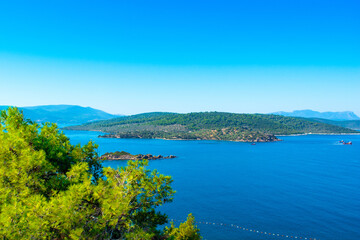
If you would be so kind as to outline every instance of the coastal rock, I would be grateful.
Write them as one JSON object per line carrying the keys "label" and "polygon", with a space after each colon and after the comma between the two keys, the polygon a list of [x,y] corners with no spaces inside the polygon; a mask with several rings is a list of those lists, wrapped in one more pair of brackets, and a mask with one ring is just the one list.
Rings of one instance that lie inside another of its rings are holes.
{"label": "coastal rock", "polygon": [[160,155],[155,156],[151,154],[140,154],[134,155],[127,152],[121,151],[122,152],[117,151],[117,152],[106,153],[101,156],[100,159],[105,160],[139,160],[143,159],[150,160],[165,159],[169,159],[176,158],[176,156],[172,155],[168,156],[164,156]]}

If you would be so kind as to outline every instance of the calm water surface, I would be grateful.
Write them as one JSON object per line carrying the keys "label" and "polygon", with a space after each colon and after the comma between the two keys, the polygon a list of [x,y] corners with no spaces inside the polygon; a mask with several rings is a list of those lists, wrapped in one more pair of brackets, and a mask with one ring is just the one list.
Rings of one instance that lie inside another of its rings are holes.
{"label": "calm water surface", "polygon": [[[338,136],[312,135],[302,136],[282,137],[283,142],[255,144],[217,141],[176,141],[133,139],[115,139],[97,138],[97,132],[64,131],[73,143],[85,143],[92,138],[99,145],[99,154],[111,151],[122,150],[135,154],[175,155],[179,158],[151,161],[148,167],[158,169],[160,173],[173,176],[174,181],[172,185],[177,192],[173,202],[162,207],[161,210],[167,213],[170,218],[184,220],[189,212],[193,213],[197,221],[213,222],[236,225],[265,232],[311,238],[339,240],[360,239],[360,135]],[[267,236],[226,226],[211,226],[204,224],[198,224],[204,239],[287,239],[275,236]],[[122,161],[108,161],[103,164],[115,168],[127,164]],[[353,141],[353,146],[342,145],[338,142],[343,139]]]}

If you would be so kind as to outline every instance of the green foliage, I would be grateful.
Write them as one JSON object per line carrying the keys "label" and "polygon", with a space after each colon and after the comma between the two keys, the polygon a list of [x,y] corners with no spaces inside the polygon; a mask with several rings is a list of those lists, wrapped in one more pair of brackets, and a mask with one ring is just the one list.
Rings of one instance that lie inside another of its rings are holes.
{"label": "green foliage", "polygon": [[159,174],[156,170],[150,171],[146,169],[147,161],[129,161],[127,166],[117,170],[102,167],[96,152],[97,147],[92,141],[84,146],[70,144],[69,139],[52,124],[46,124],[42,126],[25,119],[21,113],[15,108],[9,108],[7,112],[1,111],[0,128],[0,236],[4,239],[163,239],[168,237],[168,233],[160,231],[157,227],[167,222],[167,217],[163,214],[156,212],[156,208],[166,202],[171,202],[174,192],[170,185],[172,181],[171,177]]}
{"label": "green foliage", "polygon": [[199,229],[195,226],[195,220],[191,213],[188,216],[188,217],[186,222],[180,224],[179,228],[175,228],[173,222],[172,222],[170,227],[166,227],[165,230],[166,234],[173,240],[199,240],[203,238],[201,238]]}
{"label": "green foliage", "polygon": [[156,113],[142,114],[126,117],[91,123],[80,126],[67,127],[68,129],[83,130],[96,130],[109,133],[108,137],[131,138],[154,138],[177,139],[201,139],[224,140],[247,141],[272,141],[277,139],[274,135],[282,135],[308,133],[349,133],[354,132],[353,130],[324,123],[315,122],[307,119],[280,116],[276,115],[252,114],[240,114],[216,112],[204,112],[200,113],[179,114],[169,113]]}
{"label": "green foliage", "polygon": [[116,157],[118,157],[126,155],[132,155],[130,153],[123,151],[119,152],[121,151],[117,151],[109,153],[108,152],[103,155],[109,155],[110,154]]}

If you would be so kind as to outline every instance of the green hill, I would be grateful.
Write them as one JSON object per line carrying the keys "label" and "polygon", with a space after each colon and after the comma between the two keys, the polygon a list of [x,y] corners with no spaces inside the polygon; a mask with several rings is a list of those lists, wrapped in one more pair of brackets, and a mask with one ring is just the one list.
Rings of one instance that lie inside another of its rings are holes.
{"label": "green hill", "polygon": [[72,126],[64,129],[77,130],[102,131],[108,134],[101,137],[128,138],[152,138],[175,139],[229,140],[236,141],[251,141],[260,142],[277,141],[276,135],[304,134],[305,133],[352,133],[356,131],[349,129],[324,123],[306,120],[301,118],[287,117],[276,115],[254,114],[241,114],[217,112],[200,112],[198,113],[181,114],[171,113],[148,113],[89,123],[78,126]]}

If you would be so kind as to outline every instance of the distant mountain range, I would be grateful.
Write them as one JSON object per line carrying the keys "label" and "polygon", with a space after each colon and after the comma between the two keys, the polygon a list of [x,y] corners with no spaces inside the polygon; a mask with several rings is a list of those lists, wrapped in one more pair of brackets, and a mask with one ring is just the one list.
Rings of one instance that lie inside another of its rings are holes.
{"label": "distant mountain range", "polygon": [[[265,120],[265,115],[251,115],[251,119],[248,119],[248,115],[228,115],[224,113],[216,113],[201,115],[201,113],[191,115],[187,115],[165,112],[144,113],[131,116],[117,115],[110,114],[100,110],[89,107],[83,107],[75,105],[43,105],[45,106],[21,107],[19,109],[23,111],[25,117],[37,122],[52,122],[56,123],[61,127],[90,123],[95,122],[94,124],[79,127],[79,129],[86,130],[100,130],[111,133],[118,132],[117,126],[122,125],[122,123],[131,123],[128,129],[122,129],[130,132],[142,130],[147,131],[154,131],[147,125],[153,125],[150,120],[156,119],[159,120],[168,120],[169,117],[180,116],[195,116],[203,120],[214,116],[223,118],[239,118],[242,116],[246,126],[253,125],[252,121],[258,121],[257,117]],[[360,119],[357,115],[350,111],[344,112],[320,112],[309,110],[300,110],[291,112],[277,112],[271,114],[276,115],[295,117],[299,117],[312,122],[316,122],[324,124],[328,124],[355,130],[360,130]],[[268,122],[268,128],[259,130],[257,126],[251,130],[276,134],[283,134],[299,132],[299,133],[308,132],[320,132],[319,125],[314,128],[300,129],[295,128],[291,130],[281,131],[268,131],[278,124]],[[185,126],[191,131],[196,130],[186,125],[192,124],[193,119],[188,119],[184,122],[179,123],[174,120],[173,124]],[[114,128],[99,128],[97,121],[107,120],[108,121],[99,123],[114,126]],[[320,128],[326,132],[340,132],[345,129],[328,129]],[[160,122],[153,123],[159,127],[163,125],[173,125]],[[131,124],[133,123],[144,125],[142,128]],[[0,106],[0,110],[6,109],[10,106]],[[231,127],[224,124],[221,127]],[[166,132],[169,129],[160,129]],[[187,131],[181,130],[181,134]],[[234,128],[237,124],[230,126]],[[294,127],[293,122],[290,128]],[[157,130],[155,135],[159,135]],[[124,124],[121,128],[128,125]],[[274,119],[266,119],[273,121]],[[291,131],[295,129],[297,131]]]}
{"label": "distant mountain range", "polygon": [[[99,120],[106,120],[120,116],[107,113],[106,112],[89,107],[83,107],[75,105],[44,105],[46,106],[20,107],[18,108],[23,111],[25,117],[37,122],[51,122],[56,123],[60,125],[74,125],[86,123]],[[6,109],[10,106],[0,106],[0,110]]]}
{"label": "distant mountain range", "polygon": [[308,119],[314,121],[318,122],[325,123],[338,126],[355,130],[360,130],[360,120],[356,120],[338,121],[331,120],[319,118],[310,118]]}
{"label": "distant mountain range", "polygon": [[318,118],[331,120],[336,121],[337,121],[360,120],[360,116],[359,118],[355,113],[350,111],[336,112],[321,112],[310,110],[295,110],[297,111],[289,112],[282,112],[284,111],[276,112],[275,112],[271,114],[277,115],[288,116],[292,117],[313,118]]}

